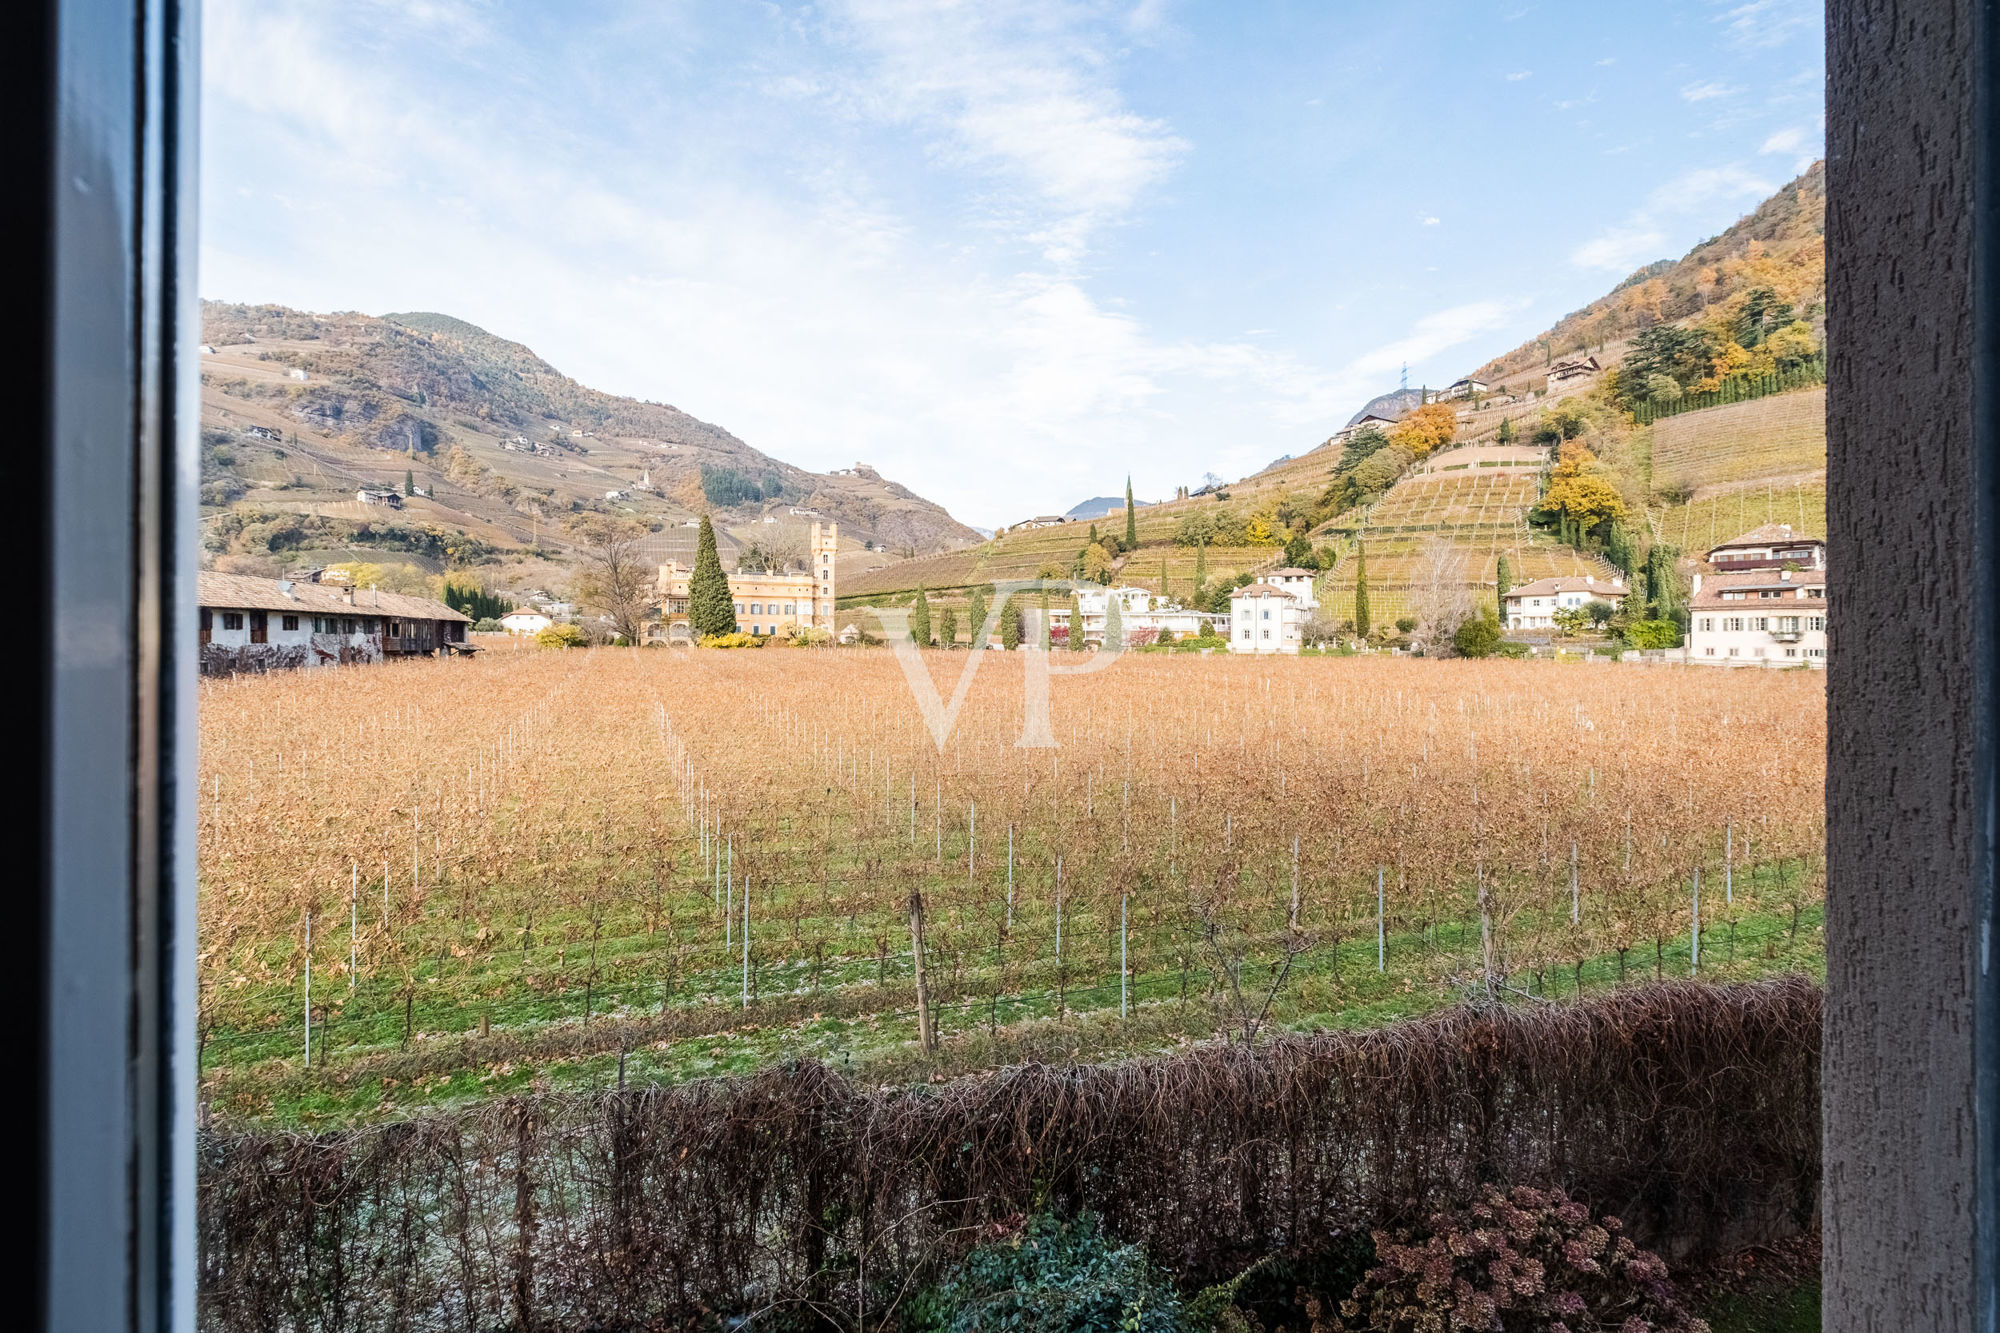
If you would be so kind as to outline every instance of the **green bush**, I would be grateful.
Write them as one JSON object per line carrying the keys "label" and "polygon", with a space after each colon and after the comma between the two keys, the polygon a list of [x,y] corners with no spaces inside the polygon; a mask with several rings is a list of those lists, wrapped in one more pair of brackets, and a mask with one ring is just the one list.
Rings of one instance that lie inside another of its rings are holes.
{"label": "green bush", "polygon": [[472,627],[472,632],[485,633],[505,632],[505,627],[500,620],[488,617],[477,620]]}
{"label": "green bush", "polygon": [[1120,1245],[1101,1232],[1088,1214],[1072,1224],[1037,1216],[1019,1235],[973,1250],[946,1281],[917,1296],[907,1328],[925,1333],[974,1333],[981,1330],[1008,1330],[1013,1333],[1178,1333],[1190,1327],[1180,1298],[1170,1281],[1151,1264],[1141,1247]]}
{"label": "green bush", "polygon": [[738,631],[724,634],[708,635],[702,636],[699,640],[700,647],[722,649],[759,648],[764,645],[764,640],[753,634]]}
{"label": "green bush", "polygon": [[565,648],[586,646],[586,638],[581,628],[573,624],[554,624],[535,635],[538,644],[547,648]]}
{"label": "green bush", "polygon": [[1681,627],[1674,619],[1636,621],[1627,625],[1622,635],[1624,642],[1632,649],[1662,649],[1680,647],[1682,640]]}
{"label": "green bush", "polygon": [[1461,623],[1454,635],[1453,644],[1458,654],[1470,658],[1483,658],[1493,655],[1501,641],[1501,632],[1497,621],[1482,615],[1475,615]]}

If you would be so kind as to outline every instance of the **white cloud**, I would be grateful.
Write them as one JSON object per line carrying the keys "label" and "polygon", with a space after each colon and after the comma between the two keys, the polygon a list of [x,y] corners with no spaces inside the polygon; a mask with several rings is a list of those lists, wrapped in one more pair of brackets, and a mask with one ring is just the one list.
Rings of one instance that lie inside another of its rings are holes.
{"label": "white cloud", "polygon": [[1526,80],[1532,76],[1532,71],[1526,70],[1521,71],[1511,72],[1505,75],[1506,81],[1515,82]]}
{"label": "white cloud", "polygon": [[1767,138],[1759,149],[1760,154],[1792,153],[1805,143],[1805,131],[1797,128],[1787,128],[1774,133]]}
{"label": "white cloud", "polygon": [[1581,268],[1624,274],[1649,261],[1668,256],[1665,252],[1675,236],[1687,236],[1693,224],[1710,225],[1718,205],[1733,201],[1760,201],[1776,189],[1775,185],[1735,164],[1689,171],[1652,191],[1639,209],[1617,224],[1579,245],[1571,254],[1572,263]]}
{"label": "white cloud", "polygon": [[1579,246],[1571,255],[1572,262],[1580,268],[1626,273],[1660,256],[1660,251],[1667,239],[1662,231],[1642,225],[1631,225],[1611,229]]}
{"label": "white cloud", "polygon": [[1730,96],[1738,90],[1718,81],[1704,81],[1685,85],[1680,90],[1680,97],[1689,102],[1697,102]]}
{"label": "white cloud", "polygon": [[1417,220],[1421,226],[1430,227],[1440,225],[1441,219],[1436,216],[1425,214],[1419,214]]}
{"label": "white cloud", "polygon": [[1596,67],[1607,67],[1615,65],[1617,62],[1616,57],[1607,57],[1594,62]]}
{"label": "white cloud", "polygon": [[1729,0],[1715,0],[1729,6],[1713,20],[1722,26],[1725,43],[1740,49],[1772,48],[1781,45],[1823,22],[1823,8],[1814,0],[1745,0],[1741,3],[1733,3]]}
{"label": "white cloud", "polygon": [[1149,188],[1163,181],[1189,146],[1160,121],[1130,112],[1105,74],[1108,58],[1069,10],[1032,4],[1019,10],[927,0],[848,0],[838,11],[837,30],[868,58],[869,68],[846,90],[856,103],[929,136],[941,158],[969,170],[992,172],[1031,191],[1042,207],[1008,221],[1057,264],[1072,264],[1086,254],[1093,231],[1124,218]]}
{"label": "white cloud", "polygon": [[[1253,467],[1324,434],[1403,360],[1423,361],[1501,325],[1494,305],[1465,306],[1420,320],[1389,350],[1330,368],[1283,348],[1280,335],[1165,336],[1094,289],[1077,262],[1093,235],[1139,209],[1188,149],[1167,124],[1131,112],[1071,27],[996,29],[984,15],[870,0],[842,19],[835,39],[865,51],[867,78],[809,64],[752,70],[754,102],[804,108],[805,142],[742,166],[729,105],[700,120],[701,107],[623,84],[615,108],[587,107],[572,121],[546,92],[606,58],[587,31],[574,50],[479,50],[492,11],[375,6],[362,26],[344,8],[261,0],[210,0],[206,17],[204,295],[320,309],[444,310],[524,343],[590,386],[673,403],[788,461],[819,470],[864,459],[970,522],[999,523],[1133,467],[1143,493],[1164,494],[1208,468]],[[883,127],[925,149],[924,171],[970,176],[974,225],[954,231],[919,215],[815,120]],[[669,68],[699,46],[650,29],[629,44]],[[416,25],[436,23],[451,37],[413,41]],[[424,95],[408,95],[420,66]]]}

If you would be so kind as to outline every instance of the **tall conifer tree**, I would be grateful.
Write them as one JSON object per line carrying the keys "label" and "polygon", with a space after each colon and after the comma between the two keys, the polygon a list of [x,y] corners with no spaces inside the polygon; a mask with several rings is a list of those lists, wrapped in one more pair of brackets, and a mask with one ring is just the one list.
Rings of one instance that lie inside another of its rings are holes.
{"label": "tall conifer tree", "polygon": [[1367,579],[1365,544],[1357,541],[1357,555],[1354,624],[1357,636],[1366,639],[1372,627],[1372,620]]}
{"label": "tall conifer tree", "polygon": [[932,645],[932,630],[930,610],[925,589],[921,584],[917,590],[915,603],[909,621],[912,640],[920,647]]}
{"label": "tall conifer tree", "polygon": [[698,637],[736,633],[738,628],[733,600],[727,577],[720,564],[713,527],[709,516],[704,514],[699,527],[697,551],[689,586],[689,618],[691,628]]}
{"label": "tall conifer tree", "polygon": [[1122,599],[1114,592],[1107,596],[1106,622],[1104,640],[1104,649],[1116,652],[1124,646],[1124,634],[1122,624]]}
{"label": "tall conifer tree", "polygon": [[1082,651],[1085,647],[1082,615],[1078,597],[1072,592],[1068,605],[1069,620],[1068,625],[1067,647],[1072,651]]}
{"label": "tall conifer tree", "polygon": [[989,602],[985,588],[983,584],[971,592],[969,615],[969,633],[974,650],[985,648]]}
{"label": "tall conifer tree", "polygon": [[1126,522],[1124,541],[1127,550],[1135,549],[1137,545],[1136,522],[1136,508],[1129,473],[1125,490]]}

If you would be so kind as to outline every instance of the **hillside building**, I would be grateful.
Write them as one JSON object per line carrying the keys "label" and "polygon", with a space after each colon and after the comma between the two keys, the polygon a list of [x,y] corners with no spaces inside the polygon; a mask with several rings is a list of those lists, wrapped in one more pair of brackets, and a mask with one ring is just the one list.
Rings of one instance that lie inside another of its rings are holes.
{"label": "hillside building", "polygon": [[1549,367],[1546,380],[1547,391],[1553,392],[1560,388],[1572,385],[1599,373],[1602,368],[1594,356],[1586,356],[1554,363]]}
{"label": "hillside building", "polygon": [[1279,588],[1289,593],[1308,611],[1316,610],[1319,605],[1316,589],[1318,575],[1313,571],[1297,567],[1285,567],[1259,574],[1255,583]]}
{"label": "hillside building", "polygon": [[1228,646],[1231,653],[1254,654],[1277,653],[1297,654],[1302,646],[1304,625],[1310,613],[1294,594],[1272,584],[1254,583],[1237,589],[1231,595],[1228,636]]}
{"label": "hillside building", "polygon": [[[776,573],[737,571],[727,575],[740,631],[758,635],[773,635],[792,627],[835,630],[837,523],[812,523],[807,570]],[[693,568],[671,561],[659,567],[656,588],[657,607],[644,633],[648,642],[689,642],[693,638],[688,619],[689,588]]]}
{"label": "hillside building", "polygon": [[1604,601],[1617,611],[1629,591],[1618,576],[1601,583],[1592,575],[1545,578],[1511,588],[1503,599],[1503,618],[1509,630],[1553,628],[1556,611],[1578,609],[1593,601]]}
{"label": "hillside building", "polygon": [[400,509],[403,505],[403,497],[400,492],[388,489],[363,488],[357,491],[356,498],[361,504],[371,506],[383,506],[393,509]]}
{"label": "hillside building", "polygon": [[533,635],[549,628],[555,623],[552,617],[544,612],[532,607],[521,607],[500,616],[500,622],[507,633],[518,635]]}
{"label": "hillside building", "polygon": [[1467,377],[1454,382],[1439,394],[1439,400],[1454,400],[1471,398],[1486,394],[1491,387],[1488,383],[1473,377]]}
{"label": "hillside building", "polygon": [[1783,667],[1798,666],[1825,667],[1828,646],[1826,576],[1823,569],[1798,570],[1780,569],[1694,576],[1689,608],[1690,626],[1685,660],[1698,665]]}
{"label": "hillside building", "polygon": [[200,672],[211,676],[375,662],[400,657],[470,654],[465,634],[471,622],[463,613],[429,599],[346,586],[203,572],[197,578]]}
{"label": "hillside building", "polygon": [[1789,566],[1801,570],[1825,570],[1825,544],[1822,539],[1796,533],[1790,524],[1764,524],[1709,550],[1706,556],[1707,563],[1718,573],[1785,568]]}
{"label": "hillside building", "polygon": [[1012,532],[1060,526],[1070,521],[1066,517],[1058,515],[1043,515],[1024,520],[1010,526],[1008,531]]}

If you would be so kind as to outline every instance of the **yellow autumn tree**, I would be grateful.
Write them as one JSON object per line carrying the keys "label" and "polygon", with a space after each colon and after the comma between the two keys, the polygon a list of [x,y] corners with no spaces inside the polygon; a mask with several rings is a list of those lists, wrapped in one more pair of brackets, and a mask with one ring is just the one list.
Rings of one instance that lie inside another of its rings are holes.
{"label": "yellow autumn tree", "polygon": [[1550,486],[1539,505],[1546,513],[1568,521],[1577,531],[1588,532],[1605,522],[1625,517],[1627,512],[1623,499],[1615,485],[1604,475],[1602,465],[1580,441],[1570,440],[1561,445],[1558,464],[1552,473]]}
{"label": "yellow autumn tree", "polygon": [[1445,403],[1433,403],[1415,409],[1399,421],[1389,432],[1391,443],[1409,451],[1413,459],[1420,460],[1452,440],[1456,430],[1457,422],[1455,410]]}

